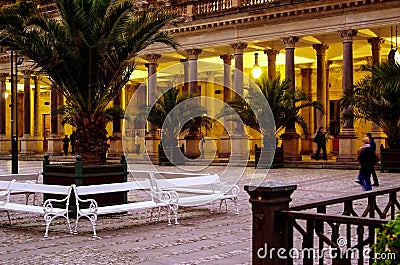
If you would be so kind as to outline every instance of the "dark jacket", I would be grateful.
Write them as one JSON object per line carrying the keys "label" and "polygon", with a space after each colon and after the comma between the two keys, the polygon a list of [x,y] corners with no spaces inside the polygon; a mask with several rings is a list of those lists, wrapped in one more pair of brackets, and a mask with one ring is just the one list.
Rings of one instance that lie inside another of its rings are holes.
{"label": "dark jacket", "polygon": [[368,146],[361,149],[358,156],[358,160],[361,166],[361,168],[372,168],[377,162],[375,152],[372,147]]}

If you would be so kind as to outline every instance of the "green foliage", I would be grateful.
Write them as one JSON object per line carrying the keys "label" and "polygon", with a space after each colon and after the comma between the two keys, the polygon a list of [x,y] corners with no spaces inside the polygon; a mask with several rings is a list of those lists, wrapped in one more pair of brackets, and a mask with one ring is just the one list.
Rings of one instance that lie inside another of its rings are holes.
{"label": "green foliage", "polygon": [[[289,80],[282,81],[278,78],[274,80],[269,80],[265,74],[255,81],[259,88],[250,88],[244,99],[238,97],[227,103],[231,108],[225,106],[219,116],[233,119],[234,115],[232,107],[244,124],[260,132],[265,136],[270,134],[273,130],[276,134],[295,123],[300,126],[307,137],[308,130],[306,122],[300,113],[301,110],[309,107],[317,109],[324,114],[324,107],[322,103],[315,101],[311,101],[306,93],[301,90],[291,90],[289,84]],[[268,124],[268,121],[263,120],[270,116],[265,111],[269,111],[264,105],[263,101],[260,100],[260,96],[264,96],[267,100],[275,122],[275,128],[261,125],[259,123]],[[251,102],[252,108],[248,103]]]}
{"label": "green foliage", "polygon": [[180,132],[194,131],[202,127],[207,129],[211,129],[213,125],[213,120],[206,116],[207,112],[198,102],[194,101],[195,97],[185,93],[181,94],[177,88],[172,88],[162,93],[164,94],[158,99],[148,114],[147,120],[157,127],[163,130],[163,141],[168,145],[173,146],[177,146],[177,138]]}
{"label": "green foliage", "polygon": [[171,25],[175,25],[176,14],[163,9],[148,9],[141,11],[135,9],[134,1],[126,0],[113,1],[109,0],[54,0],[59,15],[55,18],[40,12],[35,1],[19,1],[15,4],[4,6],[0,9],[0,46],[17,51],[21,55],[27,56],[35,62],[34,66],[46,75],[55,85],[54,87],[66,97],[66,105],[62,112],[66,115],[66,122],[73,124],[77,127],[77,138],[76,149],[84,161],[87,157],[93,160],[103,158],[107,148],[106,126],[111,117],[116,118],[120,116],[117,111],[108,111],[106,107],[128,81],[136,66],[138,53],[154,43],[162,43],[177,49],[177,44],[170,33],[164,29]]}
{"label": "green foliage", "polygon": [[375,123],[382,128],[383,132],[388,136],[388,143],[390,148],[400,148],[400,65],[391,61],[378,66],[366,67],[366,71],[370,73],[357,83],[353,90],[349,90],[347,94],[343,97],[341,102],[342,108],[353,108],[353,114],[343,116],[344,120],[350,118],[367,120]]}
{"label": "green foliage", "polygon": [[[381,228],[376,229],[377,235],[377,241],[373,248],[374,252],[378,253],[378,257],[386,257],[386,259],[379,259],[373,264],[378,265],[396,265],[400,264],[400,212],[394,220],[390,221]],[[389,256],[395,254],[395,258],[389,259]]]}

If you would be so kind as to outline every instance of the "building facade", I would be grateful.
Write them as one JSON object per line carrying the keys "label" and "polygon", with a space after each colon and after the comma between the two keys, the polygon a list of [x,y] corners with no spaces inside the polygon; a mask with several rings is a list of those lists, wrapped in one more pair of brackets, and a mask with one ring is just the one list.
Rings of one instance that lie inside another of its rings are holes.
{"label": "building facade", "polygon": [[[400,2],[391,0],[232,0],[162,1],[137,1],[138,8],[147,8],[151,6],[166,6],[180,15],[178,27],[169,29],[181,46],[177,51],[160,45],[148,47],[140,56],[137,68],[122,93],[120,99],[113,102],[127,108],[132,105],[132,112],[139,112],[143,102],[153,101],[156,93],[172,87],[201,96],[211,117],[216,116],[218,102],[225,102],[230,99],[231,91],[244,96],[245,89],[254,77],[251,71],[257,66],[271,78],[289,79],[293,88],[304,90],[312,99],[322,102],[326,109],[326,116],[304,109],[302,113],[308,125],[310,135],[305,135],[297,128],[281,132],[277,135],[284,146],[286,160],[300,160],[302,154],[312,154],[314,148],[311,138],[314,131],[321,126],[332,129],[337,128],[340,133],[329,138],[328,153],[335,156],[338,161],[355,161],[360,138],[367,132],[372,131],[378,144],[385,144],[385,136],[375,124],[355,121],[340,125],[340,114],[339,99],[366,73],[362,71],[364,65],[379,64],[387,58],[390,51],[397,48],[397,27],[400,11]],[[64,134],[70,134],[74,128],[61,125],[62,117],[51,113],[64,103],[62,96],[58,95],[50,81],[45,77],[29,70],[32,63],[27,57],[18,65],[18,55],[14,54],[17,76],[18,97],[17,120],[20,154],[61,154],[61,139]],[[210,131],[202,129],[202,135],[188,139],[186,134],[180,135],[180,143],[185,145],[186,152],[200,152],[198,142],[203,138],[211,139],[219,157],[228,157],[232,148],[247,149],[253,154],[255,144],[261,145],[261,135],[247,127],[244,134],[240,133],[233,137],[227,133],[225,121],[219,123]],[[0,56],[0,154],[9,154],[11,149],[11,117],[10,98],[11,56],[10,51],[3,51]],[[150,126],[141,121],[125,122],[120,131],[110,124],[108,128],[109,134],[119,141],[123,135],[128,144],[132,141],[137,132],[142,140],[141,145],[150,155],[155,156],[160,138],[160,131],[153,131]],[[43,11],[56,14],[53,3],[38,5]],[[122,149],[119,144],[111,143],[110,155],[119,153]],[[123,145],[127,154],[135,152],[134,144]],[[247,144],[234,144],[237,136],[239,140]]]}

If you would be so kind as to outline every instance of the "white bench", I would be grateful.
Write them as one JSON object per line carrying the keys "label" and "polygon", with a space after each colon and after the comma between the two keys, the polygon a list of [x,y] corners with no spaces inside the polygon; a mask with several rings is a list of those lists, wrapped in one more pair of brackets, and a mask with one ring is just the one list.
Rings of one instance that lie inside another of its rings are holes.
{"label": "white bench", "polygon": [[227,200],[233,201],[236,209],[236,214],[239,214],[238,205],[239,198],[238,197],[240,190],[237,185],[230,185],[222,182],[218,174],[200,174],[165,172],[151,172],[150,174],[156,188],[156,191],[160,192],[165,191],[173,191],[177,192],[179,197],[178,206],[196,206],[214,202],[220,200],[219,211],[221,211],[222,203],[225,203],[225,210],[228,211]]}
{"label": "white bench", "polygon": [[[18,182],[33,183],[39,183],[41,174],[41,172],[36,172],[38,173],[15,174],[1,174],[0,177],[0,181],[10,181],[14,179]],[[35,206],[36,202],[36,193],[30,192],[21,192],[13,191],[12,190],[11,195],[25,194],[26,202],[26,204],[28,204],[30,196],[33,195],[33,203]]]}
{"label": "white bench", "polygon": [[[72,232],[68,214],[69,200],[72,188],[68,186],[50,185],[34,183],[22,183],[12,180],[10,181],[0,181],[0,210],[6,211],[7,213],[10,224],[11,224],[10,211],[23,212],[38,214],[43,214],[45,223],[45,233],[44,237],[47,238],[50,224],[56,217],[62,217],[66,219],[67,225],[71,234]],[[47,199],[42,206],[23,204],[11,201],[9,197],[17,192],[26,193],[34,193],[51,194],[62,195],[64,199]],[[59,204],[65,204],[65,207],[56,207],[54,203]]]}
{"label": "white bench", "polygon": [[[175,223],[177,223],[177,213],[174,206],[177,200],[177,194],[174,192],[159,192],[155,191],[148,180],[144,180],[146,181],[128,182],[81,186],[72,185],[75,194],[77,213],[74,233],[77,233],[77,228],[79,220],[83,217],[86,217],[91,222],[93,229],[93,237],[97,237],[96,230],[96,223],[98,215],[112,214],[131,211],[133,210],[152,209],[150,219],[152,219],[153,211],[154,209],[158,209],[159,213],[163,207],[167,212],[168,224],[171,224],[170,216],[172,211],[175,218]],[[131,202],[120,204],[105,206],[99,206],[95,199],[82,199],[81,196],[88,196],[96,194],[100,194],[116,192],[131,191],[133,190],[151,190],[151,195],[150,200],[145,201]]]}

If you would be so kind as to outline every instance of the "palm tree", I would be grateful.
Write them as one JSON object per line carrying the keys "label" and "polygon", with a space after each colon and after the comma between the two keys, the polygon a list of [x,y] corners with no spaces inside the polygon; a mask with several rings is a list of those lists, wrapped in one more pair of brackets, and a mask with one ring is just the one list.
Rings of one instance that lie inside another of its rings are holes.
{"label": "palm tree", "polygon": [[213,124],[211,119],[206,116],[207,112],[204,108],[192,101],[191,99],[196,100],[193,96],[185,93],[181,94],[177,88],[171,88],[163,93],[162,97],[158,99],[148,114],[147,120],[157,127],[163,130],[163,147],[166,148],[176,147],[178,143],[177,138],[180,132],[195,130],[200,127],[204,127],[211,130]]}
{"label": "palm tree", "polygon": [[[244,99],[238,97],[227,103],[233,109],[223,108],[220,116],[228,116],[232,115],[232,109],[239,115],[244,124],[260,132],[263,136],[265,147],[267,143],[264,141],[271,138],[272,134],[277,135],[278,133],[292,124],[296,124],[300,126],[307,137],[308,131],[307,125],[304,119],[301,115],[300,111],[305,108],[310,107],[314,108],[324,113],[324,108],[323,104],[317,101],[311,101],[308,96],[304,91],[290,89],[289,80],[284,80],[281,82],[280,78],[270,80],[265,74],[255,81],[259,88],[250,88],[247,95]],[[262,119],[270,116],[267,112],[271,111],[275,124],[275,128],[268,126],[268,122]],[[265,97],[269,105],[270,109],[263,107],[264,103],[260,98],[261,95]],[[251,102],[251,108],[249,102]]]}
{"label": "palm tree", "polygon": [[378,66],[366,67],[366,71],[370,72],[371,74],[356,82],[353,90],[344,96],[341,103],[343,108],[347,108],[351,106],[353,109],[351,116],[343,115],[344,119],[350,118],[367,120],[375,123],[382,128],[383,132],[387,135],[389,148],[400,148],[400,64],[390,60]]}
{"label": "palm tree", "polygon": [[138,53],[150,45],[156,43],[163,43],[176,49],[177,44],[169,33],[162,29],[174,23],[176,15],[163,9],[151,9],[139,11],[134,8],[133,1],[97,0],[55,0],[59,16],[58,18],[51,18],[40,12],[33,2],[22,1],[14,5],[3,7],[0,11],[0,29],[1,35],[0,46],[15,50],[19,53],[28,57],[57,85],[57,89],[65,96],[67,104],[65,110],[72,119],[72,123],[76,126],[77,139],[76,152],[82,156],[82,160],[87,164],[100,162],[104,159],[107,148],[107,135],[106,126],[112,116],[106,115],[105,111],[109,102],[116,96],[129,79],[136,66]]}

